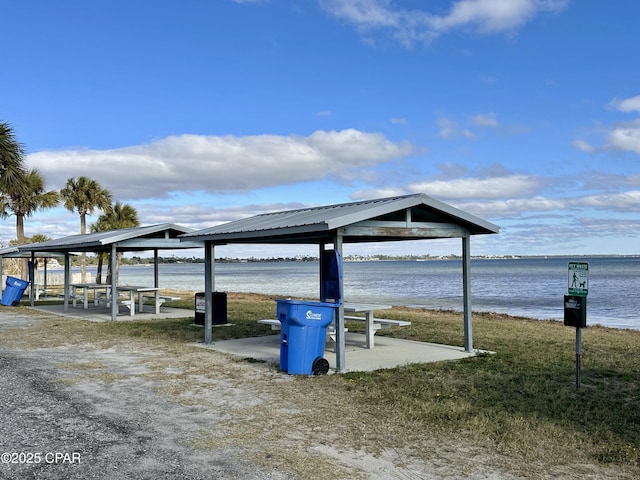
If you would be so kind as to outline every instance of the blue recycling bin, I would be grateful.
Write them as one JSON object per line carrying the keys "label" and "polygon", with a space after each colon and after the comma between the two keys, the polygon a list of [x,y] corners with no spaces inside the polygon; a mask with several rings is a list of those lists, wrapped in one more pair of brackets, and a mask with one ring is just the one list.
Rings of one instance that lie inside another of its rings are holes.
{"label": "blue recycling bin", "polygon": [[337,304],[329,302],[319,302],[296,300],[285,300],[277,299],[277,315],[281,325],[280,360],[280,369],[290,374],[324,374],[328,372],[329,364],[327,360],[323,358],[327,327],[333,320]]}
{"label": "blue recycling bin", "polygon": [[5,292],[4,290],[0,304],[7,306],[14,306],[18,305],[25,291],[29,284],[29,282],[11,276],[7,276],[6,282]]}

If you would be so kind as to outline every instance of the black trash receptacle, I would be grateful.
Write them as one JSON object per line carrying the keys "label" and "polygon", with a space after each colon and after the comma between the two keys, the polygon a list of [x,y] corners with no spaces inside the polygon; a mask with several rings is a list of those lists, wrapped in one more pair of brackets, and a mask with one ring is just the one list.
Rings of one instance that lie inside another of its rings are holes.
{"label": "black trash receptacle", "polygon": [[[213,315],[212,322],[213,325],[221,325],[227,323],[227,296],[226,292],[212,292],[212,311]],[[197,292],[195,295],[195,325],[205,325],[205,292]]]}

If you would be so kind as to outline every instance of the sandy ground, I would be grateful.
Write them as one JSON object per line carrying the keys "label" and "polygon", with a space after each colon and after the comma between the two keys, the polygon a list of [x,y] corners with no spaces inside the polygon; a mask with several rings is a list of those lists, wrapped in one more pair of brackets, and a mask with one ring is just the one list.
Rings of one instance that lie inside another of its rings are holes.
{"label": "sandy ground", "polygon": [[[62,321],[20,311],[0,309],[0,443],[2,454],[0,478],[84,479],[93,478],[126,479],[348,479],[512,479],[525,477],[511,473],[508,459],[461,443],[436,440],[427,433],[411,447],[394,446],[394,431],[370,412],[359,412],[339,418],[331,413],[349,408],[315,390],[314,379],[288,376],[267,365],[243,361],[209,349],[153,343],[147,340],[91,341],[66,338],[56,330]],[[545,472],[528,478],[608,478],[587,465],[581,470]]]}

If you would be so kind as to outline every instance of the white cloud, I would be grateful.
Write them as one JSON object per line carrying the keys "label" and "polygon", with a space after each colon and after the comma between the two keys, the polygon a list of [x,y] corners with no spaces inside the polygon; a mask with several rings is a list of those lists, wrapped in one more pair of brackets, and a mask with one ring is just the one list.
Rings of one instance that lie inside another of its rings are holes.
{"label": "white cloud", "polygon": [[450,119],[446,118],[440,118],[436,121],[438,128],[438,136],[441,138],[450,138],[455,136],[458,131],[456,122]]}
{"label": "white cloud", "polygon": [[583,195],[570,195],[546,196],[541,193],[551,184],[558,184],[557,179],[514,174],[462,177],[445,180],[428,180],[392,187],[355,191],[351,198],[359,200],[415,193],[423,193],[484,218],[516,218],[527,214],[546,215],[561,215],[564,219],[570,212],[574,212],[576,218],[582,217],[582,213],[587,209],[621,213],[640,212],[640,190],[636,189],[621,191],[625,186],[636,186],[637,178],[632,178],[630,182],[618,177],[602,178],[598,185],[603,189],[611,189],[612,193],[591,193]]}
{"label": "white cloud", "polygon": [[620,124],[611,128],[607,136],[608,147],[611,148],[624,151],[628,151],[640,154],[640,119],[635,119],[637,120]]}
{"label": "white cloud", "polygon": [[610,106],[622,112],[628,113],[629,112],[640,112],[640,95],[636,96],[625,99],[614,99],[610,104]]}
{"label": "white cloud", "polygon": [[609,194],[600,194],[572,197],[561,197],[553,198],[541,196],[537,196],[530,198],[514,198],[490,201],[476,199],[469,201],[456,203],[455,206],[461,209],[480,216],[491,217],[515,217],[532,213],[550,213],[564,211],[563,217],[567,216],[568,211],[578,212],[587,209],[592,209],[610,212],[616,211],[621,213],[640,212],[640,191],[633,190]]}
{"label": "white cloud", "polygon": [[607,218],[605,219],[601,218],[585,217],[578,220],[578,224],[587,232],[595,236],[602,237],[602,236],[611,237],[621,237],[628,236],[637,237],[640,233],[640,222],[629,221],[629,219]]}
{"label": "white cloud", "polygon": [[587,153],[593,153],[597,151],[597,148],[593,146],[586,141],[578,139],[571,143],[577,149]]}
{"label": "white cloud", "polygon": [[[602,129],[604,137],[604,145],[596,147],[580,139],[573,142],[574,147],[585,152],[591,153],[596,151],[613,150],[640,154],[640,117],[635,119],[610,125]],[[624,113],[640,113],[640,95],[624,99],[615,98],[607,106]]]}
{"label": "white cloud", "polygon": [[630,191],[611,194],[604,194],[587,196],[580,199],[580,205],[602,209],[611,210],[616,210],[626,212],[634,211],[636,212],[640,211],[640,191],[636,190]]}
{"label": "white cloud", "polygon": [[407,119],[403,118],[393,118],[389,121],[393,124],[398,125],[408,125],[408,123]]}
{"label": "white cloud", "polygon": [[360,26],[375,27],[394,27],[398,28],[402,20],[403,12],[394,12],[391,8],[389,0],[320,0],[321,6],[327,11],[337,17],[347,20]]}
{"label": "white cloud", "polygon": [[488,33],[509,32],[521,26],[532,19],[537,14],[548,11],[558,11],[566,7],[567,1],[559,0],[461,0],[454,3],[447,15],[430,17],[429,25],[436,31],[443,33],[461,27],[470,27],[482,33]]}
{"label": "white cloud", "polygon": [[501,125],[498,121],[495,113],[489,113],[485,114],[479,113],[460,122],[448,117],[441,117],[436,120],[436,124],[438,128],[438,136],[443,139],[460,138],[475,139],[479,138],[480,129],[490,128],[499,134],[504,135],[516,135],[528,133],[529,128],[521,125]]}
{"label": "white cloud", "polygon": [[[604,212],[609,216],[613,211],[624,215],[633,212],[640,212],[640,190],[632,190],[607,194],[603,193],[578,196],[564,196],[552,197],[536,194],[542,190],[544,185],[555,180],[547,178],[532,178],[520,175],[510,175],[501,177],[456,179],[449,181],[424,181],[402,186],[374,188],[352,192],[351,199],[356,201],[404,195],[412,193],[423,193],[470,213],[496,222],[507,219],[528,218],[523,224],[533,230],[538,230],[537,236],[548,234],[539,226],[537,220],[550,219],[555,223],[562,222],[561,231],[567,229],[568,222],[575,222],[583,218],[584,210],[596,210]],[[633,220],[635,234],[639,234],[640,223]]]}
{"label": "white cloud", "polygon": [[566,202],[561,199],[550,198],[539,196],[529,198],[516,198],[501,200],[485,201],[487,200],[478,201],[478,200],[456,203],[456,207],[482,217],[516,217],[528,213],[534,212],[538,213],[543,212],[550,212],[560,210],[566,207]]}
{"label": "white cloud", "polygon": [[195,229],[201,229],[269,212],[291,210],[308,207],[309,205],[295,202],[281,203],[248,204],[240,206],[215,207],[210,202],[197,204],[160,207],[156,205],[147,203],[137,203],[135,208],[145,212],[145,222],[150,224],[165,223],[175,223]]}
{"label": "white cloud", "polygon": [[477,136],[470,130],[466,128],[461,128],[456,121],[444,117],[436,120],[436,122],[438,129],[438,137],[445,139],[457,138],[461,137],[469,139],[475,139]]}
{"label": "white cloud", "polygon": [[389,0],[320,0],[321,6],[331,14],[355,25],[362,31],[385,29],[391,30],[393,36],[406,46],[410,46],[416,42],[428,43],[443,34],[459,29],[470,30],[483,34],[511,33],[531,20],[537,15],[547,12],[559,12],[567,6],[569,0],[459,0],[452,3],[450,8],[446,13],[441,15],[421,10],[409,10],[400,8]]}
{"label": "white cloud", "polygon": [[488,114],[478,114],[473,117],[472,121],[475,125],[483,127],[498,127],[498,122],[494,113],[490,113]]}
{"label": "white cloud", "polygon": [[532,195],[540,190],[549,180],[531,176],[515,175],[509,175],[486,177],[474,177],[456,178],[445,180],[431,180],[416,182],[397,187],[388,187],[356,191],[352,195],[352,199],[358,200],[387,197],[412,193],[422,193],[443,201],[460,200],[471,200],[476,201],[481,200],[485,205],[487,199],[500,199],[519,198],[523,196]]}
{"label": "white cloud", "polygon": [[480,178],[462,178],[447,180],[426,181],[409,184],[408,189],[412,192],[423,192],[438,199],[467,199],[472,198],[481,199],[518,197],[524,195],[530,195],[538,191],[541,187],[543,182],[536,177],[521,175],[509,175],[500,177]]}
{"label": "white cloud", "polygon": [[365,169],[410,154],[414,148],[407,143],[392,142],[380,134],[348,129],[340,131],[316,131],[308,136],[292,135],[288,136],[262,135],[241,137],[233,136],[218,136],[184,135],[167,137],[148,144],[109,150],[89,150],[44,151],[28,155],[28,164],[39,169],[49,182],[49,188],[61,188],[69,177],[88,176],[95,179],[120,199],[161,198],[174,191],[204,191],[212,193],[222,193],[247,190],[321,179],[328,177],[338,178],[352,174],[354,169]]}

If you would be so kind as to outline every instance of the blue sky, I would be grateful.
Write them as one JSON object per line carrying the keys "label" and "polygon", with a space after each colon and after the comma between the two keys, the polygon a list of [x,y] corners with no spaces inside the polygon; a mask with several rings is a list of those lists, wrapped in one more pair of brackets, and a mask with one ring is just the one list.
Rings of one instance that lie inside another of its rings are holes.
{"label": "blue sky", "polygon": [[[85,175],[96,179],[118,199],[137,208],[142,225],[171,222],[198,229],[263,212],[422,192],[501,226],[500,235],[473,238],[471,254],[640,254],[640,69],[638,61],[640,2],[583,0],[305,0],[182,0],[92,1],[0,0],[3,22],[3,49],[0,79],[0,120],[9,122],[28,152],[27,164],[42,171],[49,189],[60,189],[68,178]],[[79,217],[61,207],[34,215],[26,221],[26,235],[42,233],[54,238],[79,232]],[[460,253],[459,241],[355,246],[346,253]],[[0,244],[16,237],[13,217],[0,223]],[[246,248],[232,255],[270,254],[264,247]]]}

